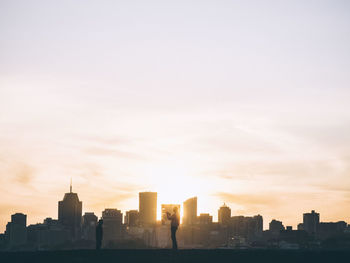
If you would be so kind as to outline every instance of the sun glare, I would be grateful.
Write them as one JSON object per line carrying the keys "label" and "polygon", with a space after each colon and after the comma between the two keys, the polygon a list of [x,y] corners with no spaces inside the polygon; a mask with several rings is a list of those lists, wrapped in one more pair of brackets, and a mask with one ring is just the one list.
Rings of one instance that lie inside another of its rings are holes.
{"label": "sun glare", "polygon": [[170,162],[158,163],[153,164],[149,164],[145,170],[145,176],[150,181],[148,181],[150,189],[146,190],[154,191],[158,193],[158,203],[157,218],[160,219],[161,217],[161,204],[180,204],[181,207],[180,212],[182,217],[183,213],[183,202],[190,197],[197,196],[201,194],[199,190],[198,184],[198,180],[193,175],[193,169],[186,164],[182,162],[178,161],[174,161]]}

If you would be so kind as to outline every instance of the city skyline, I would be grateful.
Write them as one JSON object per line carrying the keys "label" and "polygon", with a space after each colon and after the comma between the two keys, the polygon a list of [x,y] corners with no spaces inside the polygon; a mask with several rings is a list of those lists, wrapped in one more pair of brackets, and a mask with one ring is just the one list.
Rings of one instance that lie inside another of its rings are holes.
{"label": "city skyline", "polygon": [[[180,220],[181,216],[181,204],[157,204],[157,192],[139,192],[139,210],[130,210],[126,211],[123,222],[123,212],[116,208],[105,208],[100,218],[93,212],[82,213],[83,200],[79,199],[78,193],[73,192],[71,183],[69,192],[64,194],[63,200],[57,202],[58,208],[58,219],[47,217],[41,222],[27,225],[27,215],[22,213],[11,214],[11,220],[6,225],[6,231],[0,234],[0,251],[17,251],[24,250],[28,251],[74,249],[93,249],[96,242],[96,249],[129,248],[170,248],[170,225],[173,230],[173,220],[170,224],[169,219],[174,216]],[[295,229],[276,219],[270,220],[268,229],[264,229],[264,217],[259,214],[251,216],[241,215],[232,215],[230,208],[224,203],[218,210],[218,222],[214,222],[212,214],[206,213],[197,214],[197,197],[191,197],[183,202],[182,224],[178,221],[176,229],[179,225],[177,242],[172,244],[174,250],[179,243],[180,248],[213,248],[245,249],[252,248],[297,249],[309,249],[346,246],[350,231],[350,226],[346,221],[328,222],[322,221],[319,213],[314,210],[310,212],[303,213],[303,219]],[[161,206],[161,220],[157,220],[157,205]],[[97,235],[98,228],[103,233],[102,237]]]}
{"label": "city skyline", "polygon": [[[219,207],[217,209],[216,213],[200,212],[197,211],[197,206],[198,198],[195,196],[182,201],[181,204],[170,203],[164,204],[156,202],[158,193],[147,191],[138,193],[139,197],[139,209],[134,209],[130,208],[124,211],[118,210],[118,207],[105,207],[100,213],[100,214],[95,211],[83,211],[83,201],[78,197],[78,193],[72,191],[72,180],[68,191],[70,192],[65,193],[62,201],[58,201],[58,213],[56,217],[52,216],[48,215],[39,221],[35,222],[28,221],[27,214],[23,213],[23,211],[17,211],[9,215],[25,214],[28,225],[35,225],[48,219],[53,220],[57,218],[59,223],[63,225],[67,224],[69,231],[71,231],[73,236],[77,235],[74,229],[71,229],[71,226],[77,226],[77,224],[81,219],[76,218],[83,218],[83,215],[92,215],[97,216],[96,220],[99,218],[104,219],[104,214],[119,212],[120,214],[120,222],[124,224],[128,223],[125,216],[129,213],[135,211],[138,213],[137,225],[152,225],[160,223],[163,224],[167,223],[164,219],[164,214],[166,211],[171,212],[174,206],[177,206],[180,212],[180,225],[191,225],[198,224],[202,215],[211,217],[211,222],[227,225],[231,217],[261,216],[265,216],[259,213],[255,215],[232,214],[231,208],[224,203]],[[266,218],[273,218],[269,221],[263,221],[262,229],[264,230],[271,229],[271,222],[278,222],[283,223],[280,219],[271,215]],[[305,212],[302,213],[302,219],[304,222],[306,217],[314,216],[315,210],[311,210],[311,213]],[[299,229],[300,219],[296,226],[285,224],[283,225],[297,229]],[[68,213],[73,219],[65,218],[63,213]],[[321,221],[320,214],[316,212],[318,224]],[[145,196],[150,194],[156,196],[148,197],[148,201],[145,202]],[[333,222],[345,222],[345,220],[339,218]],[[72,215],[68,210],[73,209],[77,214]],[[155,199],[155,204],[148,204],[149,201],[153,202],[152,199]],[[147,208],[149,210],[145,212],[139,213]],[[217,220],[212,220],[215,215]],[[157,209],[151,209],[155,205]],[[306,228],[311,228],[310,226],[306,226]],[[146,220],[142,220],[142,218],[146,218]],[[314,222],[310,224],[314,226]],[[81,235],[80,231],[78,235]]]}
{"label": "city skyline", "polygon": [[217,222],[217,210],[224,202],[230,207],[233,215],[264,215],[264,226],[274,218],[296,227],[305,211],[317,210],[325,221],[350,220],[350,49],[350,1],[339,0],[309,1],[238,0],[230,1],[140,1],[90,1],[2,0],[0,4],[0,229],[2,233],[10,215],[18,211],[28,214],[28,223],[40,222],[47,215],[55,215],[57,198],[67,191],[69,180],[73,177],[73,191],[79,192],[79,199],[84,200],[83,211],[101,212],[106,208],[115,207],[122,211],[138,208],[137,193],[144,191],[157,192],[160,204],[179,204],[193,196],[198,196],[198,213],[210,213]]}

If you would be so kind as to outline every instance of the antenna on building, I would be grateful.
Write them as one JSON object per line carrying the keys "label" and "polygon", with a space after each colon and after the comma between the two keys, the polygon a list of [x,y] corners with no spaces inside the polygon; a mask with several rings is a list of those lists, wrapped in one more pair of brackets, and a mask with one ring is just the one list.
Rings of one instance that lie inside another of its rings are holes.
{"label": "antenna on building", "polygon": [[70,184],[70,193],[72,193],[72,179],[71,177]]}

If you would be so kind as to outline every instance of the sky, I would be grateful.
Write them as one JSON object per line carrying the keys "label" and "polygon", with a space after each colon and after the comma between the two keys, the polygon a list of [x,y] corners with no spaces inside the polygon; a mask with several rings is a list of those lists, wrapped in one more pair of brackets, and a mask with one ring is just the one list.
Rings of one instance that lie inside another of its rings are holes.
{"label": "sky", "polygon": [[350,2],[345,0],[247,1],[133,1],[97,1],[1,0],[0,8],[0,231],[4,230],[12,212],[22,212],[28,215],[28,224],[40,222],[47,217],[57,218],[57,203],[69,189],[70,178],[83,204],[83,212],[95,212],[99,217],[104,208],[117,208],[125,211],[138,208],[138,191],[158,191],[158,204],[171,203],[181,204],[188,198],[198,196],[198,213],[211,213],[217,221],[217,210],[224,203],[231,207],[233,215],[263,215],[265,229],[272,218],[282,220],[284,224],[295,226],[302,221],[302,214],[313,209],[320,213],[321,221],[350,220]]}

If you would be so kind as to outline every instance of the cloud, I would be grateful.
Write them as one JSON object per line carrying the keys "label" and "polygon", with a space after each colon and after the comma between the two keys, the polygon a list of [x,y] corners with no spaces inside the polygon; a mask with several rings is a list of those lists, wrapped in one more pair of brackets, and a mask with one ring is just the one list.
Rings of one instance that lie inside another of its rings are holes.
{"label": "cloud", "polygon": [[18,163],[15,168],[15,175],[14,180],[18,183],[22,185],[29,185],[32,181],[34,178],[35,173],[35,169],[29,165]]}
{"label": "cloud", "polygon": [[[302,157],[299,159],[287,160],[275,159],[257,160],[235,161],[228,164],[224,164],[221,169],[214,169],[203,172],[203,175],[216,177],[226,180],[238,180],[251,181],[262,180],[267,183],[271,183],[275,185],[282,184],[283,186],[287,180],[292,184],[306,184],[310,186],[316,186],[321,185],[325,187],[329,184],[336,186],[339,185],[350,184],[350,180],[348,176],[350,172],[350,167],[347,159],[341,157],[337,158],[303,159]],[[337,179],[330,183],[330,178]]]}
{"label": "cloud", "polygon": [[141,155],[135,153],[108,148],[102,147],[90,147],[84,149],[83,152],[89,154],[89,155],[104,156],[109,156],[113,157],[130,159],[141,160],[146,160],[147,158]]}
{"label": "cloud", "polygon": [[95,143],[101,145],[110,145],[108,146],[115,145],[122,145],[131,143],[134,140],[123,136],[116,137],[100,136],[82,136],[84,137],[79,136],[79,138],[89,142]]}
{"label": "cloud", "polygon": [[313,185],[317,188],[324,191],[338,192],[342,194],[350,196],[350,180],[347,181],[333,182],[322,183],[316,184]]}
{"label": "cloud", "polygon": [[[253,134],[240,129],[236,127],[232,127],[227,130],[216,131],[212,132],[212,135],[208,135],[194,138],[193,141],[195,150],[201,152],[205,152],[205,153],[214,151],[230,153],[251,154],[256,154],[267,153],[273,155],[280,154],[282,150],[275,142],[264,137],[265,134]],[[216,123],[219,126],[224,124],[222,123]],[[208,127],[207,130],[213,127]]]}
{"label": "cloud", "polygon": [[22,186],[30,186],[31,183],[34,179],[36,175],[36,169],[31,165],[23,161],[19,161],[16,159],[4,158],[0,158],[0,173],[6,175],[0,177],[0,181],[1,181],[3,186],[6,182],[11,182],[17,185]]}
{"label": "cloud", "polygon": [[292,135],[307,139],[307,140],[323,144],[334,147],[335,146],[340,146],[349,145],[350,137],[350,121],[347,117],[347,119],[337,120],[330,120],[326,123],[322,122],[323,123],[296,125],[297,124],[289,125],[279,125],[279,128]]}
{"label": "cloud", "polygon": [[135,194],[133,193],[115,193],[111,194],[105,193],[103,197],[98,195],[94,200],[90,198],[89,208],[93,208],[96,211],[107,208],[118,208],[123,201],[133,198],[135,198]]}
{"label": "cloud", "polygon": [[271,193],[255,194],[234,194],[223,192],[218,192],[213,195],[215,196],[225,201],[225,202],[232,203],[244,206],[267,206],[276,205],[280,204],[280,203],[279,199],[275,198]]}

